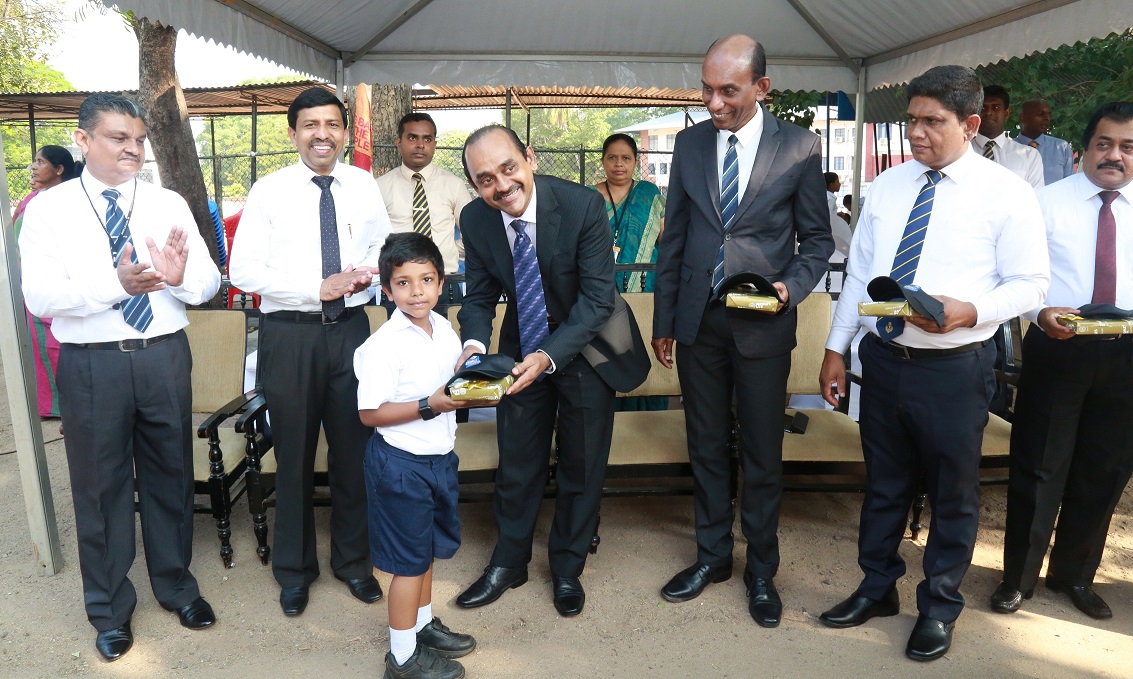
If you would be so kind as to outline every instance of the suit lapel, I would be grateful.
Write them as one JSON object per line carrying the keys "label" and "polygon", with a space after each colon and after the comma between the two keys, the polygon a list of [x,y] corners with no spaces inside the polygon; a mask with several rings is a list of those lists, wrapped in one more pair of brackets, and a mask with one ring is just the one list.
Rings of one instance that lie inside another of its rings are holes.
{"label": "suit lapel", "polygon": [[723,220],[720,208],[720,179],[718,167],[718,133],[710,119],[703,129],[704,138],[694,148],[698,146],[706,149],[702,156],[702,161],[704,165],[704,174],[710,200],[718,220],[717,224],[722,233],[723,227]]}
{"label": "suit lapel", "polygon": [[[489,207],[485,204],[485,238],[492,256],[499,266],[499,273],[505,288],[510,296],[514,297],[515,291],[514,267],[512,251],[509,247],[506,232],[509,226],[504,226],[500,211]],[[506,223],[510,224],[510,220]]]}
{"label": "suit lapel", "polygon": [[776,156],[780,144],[778,120],[764,110],[763,130],[760,138],[752,171],[744,196],[737,209],[736,222],[754,202],[768,175]]}
{"label": "suit lapel", "polygon": [[537,196],[536,227],[536,248],[541,277],[546,277],[550,269],[550,263],[555,253],[560,230],[561,217],[558,212],[558,202],[554,193],[547,184],[536,177]]}

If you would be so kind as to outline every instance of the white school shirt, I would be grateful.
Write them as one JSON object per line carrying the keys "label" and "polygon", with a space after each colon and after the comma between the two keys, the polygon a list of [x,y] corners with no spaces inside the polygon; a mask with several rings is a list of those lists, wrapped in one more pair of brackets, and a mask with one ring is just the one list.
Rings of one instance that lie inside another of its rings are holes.
{"label": "white school shirt", "polygon": [[[1004,132],[994,139],[990,139],[994,144],[995,162],[1007,168],[1026,181],[1036,190],[1043,187],[1045,183],[1042,157],[1036,149],[1016,143]],[[977,133],[971,143],[974,150],[982,157],[985,146],[990,138]]]}

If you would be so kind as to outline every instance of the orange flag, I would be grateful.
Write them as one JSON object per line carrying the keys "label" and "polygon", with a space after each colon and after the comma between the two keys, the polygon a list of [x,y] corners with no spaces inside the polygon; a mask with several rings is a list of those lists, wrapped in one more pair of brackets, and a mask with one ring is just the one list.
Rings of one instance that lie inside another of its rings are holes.
{"label": "orange flag", "polygon": [[356,88],[353,139],[354,143],[353,165],[368,171],[371,169],[372,157],[371,124],[370,110],[371,108],[370,85],[360,84]]}

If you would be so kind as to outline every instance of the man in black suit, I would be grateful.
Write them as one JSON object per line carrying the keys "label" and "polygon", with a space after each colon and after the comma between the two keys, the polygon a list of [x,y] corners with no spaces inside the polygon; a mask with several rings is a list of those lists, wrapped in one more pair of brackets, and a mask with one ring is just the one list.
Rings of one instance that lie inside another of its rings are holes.
{"label": "man in black suit", "polygon": [[[797,319],[794,309],[822,277],[833,249],[818,136],[768,115],[760,103],[770,90],[763,47],[749,36],[735,35],[716,41],[707,53],[702,69],[703,98],[712,118],[678,133],[670,178],[665,231],[660,242],[656,283],[653,349],[662,365],[672,368],[674,340],[681,356],[678,371],[684,397],[690,461],[693,465],[697,563],[677,574],[660,592],[666,600],[677,602],[695,599],[709,583],[731,578],[733,545],[729,455],[730,413],[735,393],[744,477],[741,512],[742,528],[748,541],[746,573],[750,614],[761,627],[777,627],[783,606],[773,583],[779,562],[777,527],[780,500],[783,408]],[[774,316],[748,311],[727,312],[716,300],[723,278],[741,272],[756,272],[772,281],[782,304]]]}
{"label": "man in black suit", "polygon": [[492,603],[508,589],[525,584],[535,524],[543,495],[552,435],[558,415],[557,506],[548,544],[555,607],[564,617],[580,614],[586,597],[579,580],[594,531],[611,440],[615,391],[627,392],[643,382],[651,364],[631,311],[615,290],[611,233],[601,196],[578,185],[552,177],[533,174],[537,168],[533,150],[524,146],[512,130],[494,124],[472,134],[465,143],[464,168],[480,198],[463,208],[461,222],[466,254],[466,293],[458,318],[466,349],[460,361],[488,347],[497,303],[503,293],[508,301],[497,352],[517,358],[516,379],[497,408],[499,463],[496,479],[495,510],[499,531],[496,549],[483,575],[456,599],[459,606],[469,608]]}

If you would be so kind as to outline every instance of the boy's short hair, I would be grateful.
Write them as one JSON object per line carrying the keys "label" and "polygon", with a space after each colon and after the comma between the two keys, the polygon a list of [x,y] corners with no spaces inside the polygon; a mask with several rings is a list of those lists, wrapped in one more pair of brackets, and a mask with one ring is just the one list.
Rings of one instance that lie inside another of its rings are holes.
{"label": "boy's short hair", "polygon": [[443,280],[444,274],[443,258],[439,249],[432,239],[416,232],[400,232],[390,234],[381,248],[378,265],[380,281],[383,288],[388,288],[394,269],[410,262],[434,264],[439,277]]}

